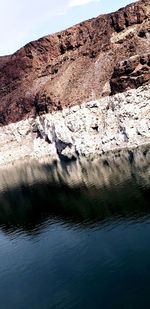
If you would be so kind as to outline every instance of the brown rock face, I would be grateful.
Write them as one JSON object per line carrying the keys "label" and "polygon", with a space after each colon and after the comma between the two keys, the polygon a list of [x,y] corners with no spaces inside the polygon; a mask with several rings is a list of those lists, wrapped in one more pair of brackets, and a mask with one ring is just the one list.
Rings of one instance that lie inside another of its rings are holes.
{"label": "brown rock face", "polygon": [[118,63],[114,69],[114,74],[113,72],[112,78],[110,82],[111,88],[111,94],[115,94],[119,92],[123,92],[130,89],[135,88],[137,88],[145,84],[149,83],[150,79],[150,52],[149,54],[145,54],[140,56],[139,55],[133,56],[128,59]]}
{"label": "brown rock face", "polygon": [[150,4],[149,0],[141,0],[122,9],[115,13],[100,16],[79,24],[62,32],[50,35],[28,44],[11,56],[0,57],[0,122],[2,125],[17,121],[32,116],[61,109],[66,106],[70,106],[74,104],[79,104],[85,101],[95,99],[105,95],[108,95],[134,88],[150,81]]}

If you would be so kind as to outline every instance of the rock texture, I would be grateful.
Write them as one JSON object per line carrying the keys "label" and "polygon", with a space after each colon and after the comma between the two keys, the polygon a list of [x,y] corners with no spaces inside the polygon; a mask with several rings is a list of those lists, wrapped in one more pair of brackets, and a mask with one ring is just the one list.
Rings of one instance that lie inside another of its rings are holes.
{"label": "rock texture", "polygon": [[[4,125],[34,116],[49,112],[60,110],[65,107],[73,105],[78,105],[84,102],[100,99],[100,97],[125,91],[149,83],[150,77],[150,4],[149,0],[141,0],[122,9],[115,13],[100,16],[81,23],[65,31],[44,37],[28,44],[11,56],[0,57],[0,124]],[[96,133],[97,123],[94,129]]]}
{"label": "rock texture", "polygon": [[126,91],[127,89],[136,88],[144,84],[149,83],[150,79],[150,54],[145,54],[140,56],[138,55],[130,57],[129,59],[121,62],[117,64],[117,65],[114,69],[114,74],[113,72],[112,78],[110,82],[111,86],[111,93],[113,94]]}
{"label": "rock texture", "polygon": [[117,151],[124,148],[133,148],[145,144],[150,144],[150,85],[146,85],[136,89],[112,96],[109,96],[96,101],[92,101],[55,112],[29,119],[5,126],[0,128],[0,166],[10,162],[27,157],[38,159],[47,156],[52,160],[69,159],[76,159],[82,157],[92,158],[101,155],[110,151]]}

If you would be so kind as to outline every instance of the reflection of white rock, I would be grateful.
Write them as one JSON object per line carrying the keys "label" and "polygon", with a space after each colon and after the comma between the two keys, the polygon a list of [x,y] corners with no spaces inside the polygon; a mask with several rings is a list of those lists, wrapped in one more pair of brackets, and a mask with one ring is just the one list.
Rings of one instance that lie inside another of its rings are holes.
{"label": "reflection of white rock", "polygon": [[58,159],[58,155],[63,155],[69,158],[74,157],[78,154],[92,157],[93,156],[116,148],[131,147],[147,143],[150,143],[150,85],[149,85],[110,97],[106,97],[99,100],[85,103],[80,106],[74,106],[51,114],[47,114],[36,118],[35,120],[30,119],[6,126],[0,128],[0,164],[6,163],[27,156],[38,158],[49,154],[53,158]]}
{"label": "reflection of white rock", "polygon": [[[105,154],[98,158],[89,160],[84,157],[79,157],[77,160],[65,165],[60,161],[52,165],[48,156],[40,162],[32,159],[23,162],[21,161],[15,164],[15,166],[11,165],[11,164],[6,167],[1,168],[0,179],[0,191],[9,186],[11,187],[15,187],[21,184],[30,184],[38,182],[36,181],[41,181],[49,183],[62,183],[70,187],[81,186],[83,185],[87,187],[94,186],[99,188],[105,186],[109,186],[123,182],[134,177],[135,182],[149,187],[150,181],[150,149],[149,152],[146,146],[143,146],[132,151],[123,150],[113,153]],[[71,159],[72,155],[71,149],[67,146],[62,155],[65,155],[65,150],[69,153]]]}

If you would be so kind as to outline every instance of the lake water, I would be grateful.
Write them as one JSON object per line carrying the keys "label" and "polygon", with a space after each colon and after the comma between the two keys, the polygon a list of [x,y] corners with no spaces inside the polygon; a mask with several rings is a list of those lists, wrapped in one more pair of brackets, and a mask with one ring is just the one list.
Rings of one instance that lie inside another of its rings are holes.
{"label": "lake water", "polygon": [[150,205],[149,201],[150,193],[150,180],[149,157],[146,151],[135,156],[129,151],[125,156],[103,159],[95,162],[76,162],[51,165],[47,163],[39,165],[34,163],[8,169],[2,172],[0,178],[1,189],[0,194],[0,309],[38,309],[55,308],[74,309],[87,308],[91,309],[98,308],[149,308],[150,300]]}

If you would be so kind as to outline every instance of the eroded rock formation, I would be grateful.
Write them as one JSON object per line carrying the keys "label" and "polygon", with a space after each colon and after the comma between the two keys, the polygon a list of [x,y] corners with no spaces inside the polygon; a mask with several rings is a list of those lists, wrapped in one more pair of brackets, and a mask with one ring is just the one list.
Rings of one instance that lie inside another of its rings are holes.
{"label": "eroded rock formation", "polygon": [[149,83],[150,77],[150,4],[149,0],[141,0],[122,9],[115,13],[100,16],[81,23],[65,31],[50,35],[28,44],[19,50],[13,55],[0,58],[0,124],[4,125],[34,116],[53,111],[59,110],[72,105],[78,105],[86,101],[96,100],[103,96],[125,91]]}
{"label": "eroded rock formation", "polygon": [[114,70],[111,81],[110,80],[111,89],[111,93],[113,94],[126,91],[126,90],[134,88],[138,88],[138,87],[143,85],[149,83],[150,79],[150,53],[146,54],[133,56],[128,59],[118,63],[114,69]]}
{"label": "eroded rock formation", "polygon": [[0,165],[28,157],[36,159],[40,159],[46,156],[50,157],[50,160],[71,159],[76,159],[80,157],[94,158],[110,151],[114,151],[125,148],[133,148],[141,145],[150,143],[150,85],[146,85],[120,94],[103,98],[102,99],[85,103],[48,114],[39,116],[34,119],[32,118],[8,125],[0,128]]}

